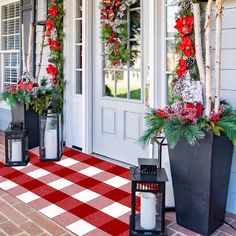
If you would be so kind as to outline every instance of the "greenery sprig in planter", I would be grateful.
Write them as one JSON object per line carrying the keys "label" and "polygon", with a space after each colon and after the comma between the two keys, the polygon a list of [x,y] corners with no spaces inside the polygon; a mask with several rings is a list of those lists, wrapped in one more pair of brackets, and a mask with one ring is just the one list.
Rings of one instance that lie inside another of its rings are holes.
{"label": "greenery sprig in planter", "polygon": [[168,142],[170,148],[174,148],[181,138],[184,138],[191,145],[196,145],[199,141],[205,137],[207,131],[212,131],[215,135],[219,136],[225,133],[231,141],[236,145],[236,115],[231,106],[227,104],[222,104],[221,108],[219,113],[212,112],[210,117],[199,116],[197,109],[188,108],[182,103],[176,103],[170,106],[167,106],[163,109],[153,109],[146,117],[147,124],[148,128],[145,132],[141,139],[144,144],[153,143],[156,141],[156,137],[164,132]]}

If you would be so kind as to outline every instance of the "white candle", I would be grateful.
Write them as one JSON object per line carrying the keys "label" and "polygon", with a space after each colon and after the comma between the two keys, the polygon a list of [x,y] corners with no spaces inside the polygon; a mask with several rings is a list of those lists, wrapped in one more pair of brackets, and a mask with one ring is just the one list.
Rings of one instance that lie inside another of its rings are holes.
{"label": "white candle", "polygon": [[153,230],[156,226],[156,198],[155,194],[151,193],[142,193],[141,196],[141,202],[140,221],[140,225],[143,229],[148,230]]}
{"label": "white candle", "polygon": [[13,162],[17,162],[22,161],[22,143],[19,141],[12,141],[12,154],[11,158],[12,156],[11,161]]}
{"label": "white candle", "polygon": [[56,159],[57,157],[57,131],[55,130],[46,130],[45,133],[45,148],[46,152],[45,155],[46,159]]}

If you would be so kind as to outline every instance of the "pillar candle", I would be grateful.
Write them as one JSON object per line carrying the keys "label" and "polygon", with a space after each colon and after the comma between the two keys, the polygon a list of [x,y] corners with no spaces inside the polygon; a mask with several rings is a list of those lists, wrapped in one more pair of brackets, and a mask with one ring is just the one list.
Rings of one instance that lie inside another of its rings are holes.
{"label": "pillar candle", "polygon": [[45,158],[48,159],[56,159],[57,157],[57,130],[46,130],[45,133]]}
{"label": "pillar candle", "polygon": [[22,161],[22,145],[21,141],[12,141],[12,156],[11,161],[13,162],[17,162]]}
{"label": "pillar candle", "polygon": [[156,226],[156,198],[155,194],[151,193],[142,193],[141,196],[141,202],[140,221],[140,225],[143,229],[148,230],[153,230]]}

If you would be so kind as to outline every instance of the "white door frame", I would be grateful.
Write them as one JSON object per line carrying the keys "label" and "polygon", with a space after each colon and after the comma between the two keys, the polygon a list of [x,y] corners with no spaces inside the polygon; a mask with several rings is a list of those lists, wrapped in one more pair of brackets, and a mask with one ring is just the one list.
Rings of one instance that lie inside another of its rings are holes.
{"label": "white door frame", "polygon": [[[82,132],[82,149],[84,153],[91,153],[92,151],[92,87],[92,62],[91,64],[92,56],[92,19],[93,15],[92,8],[93,0],[83,0],[83,24],[82,28],[83,34],[83,46],[82,51],[83,59],[83,68],[82,72],[83,76],[82,97],[82,112],[81,110],[83,127]],[[73,15],[76,0],[64,0],[64,8],[66,12],[71,14],[65,14],[64,23],[64,30],[65,34],[64,45],[64,56],[65,58],[64,69],[66,81],[65,94],[65,104],[64,108],[65,120],[65,130],[64,128],[66,144],[70,147],[73,145],[73,139],[71,131],[73,128],[73,124],[74,123],[70,122],[74,107],[72,103],[72,91],[74,91],[74,85],[73,78],[72,74],[74,61],[74,53],[73,46],[71,42],[72,38],[71,35],[74,28],[74,13]]]}
{"label": "white door frame", "polygon": [[[83,132],[82,136],[83,142],[82,146],[83,152],[89,154],[93,152],[93,138],[92,136],[93,124],[93,65],[92,61],[93,55],[93,14],[94,16],[93,8],[94,0],[83,0],[83,43],[84,41],[83,54],[83,108],[82,112],[83,116]],[[150,9],[152,9],[149,16],[150,40],[150,63],[149,67],[150,79],[149,102],[150,106],[153,107],[160,106],[166,103],[166,83],[163,74],[164,67],[163,62],[165,50],[163,47],[164,43],[163,37],[164,35],[163,30],[164,16],[163,18],[164,1],[149,0],[151,5]],[[73,20],[72,18],[71,20],[72,14],[66,14],[64,22],[65,22],[65,58],[65,63],[64,68],[66,77],[70,78],[71,71],[70,67],[72,64],[70,53],[72,49],[68,39],[70,34],[70,28],[69,26]],[[66,101],[65,104],[65,120],[69,120],[72,113],[73,106],[70,106],[70,98],[73,84],[68,80],[66,85],[65,96]],[[65,122],[65,132],[66,142],[69,146],[73,144],[71,134],[68,132],[73,128],[71,122]],[[70,0],[65,0],[65,10],[70,13],[73,6]]]}

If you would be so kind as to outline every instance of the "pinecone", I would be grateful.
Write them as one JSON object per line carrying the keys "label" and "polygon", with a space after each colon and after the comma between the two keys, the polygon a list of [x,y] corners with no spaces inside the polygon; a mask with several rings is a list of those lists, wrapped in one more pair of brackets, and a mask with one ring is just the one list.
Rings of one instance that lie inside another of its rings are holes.
{"label": "pinecone", "polygon": [[193,65],[195,64],[196,60],[196,58],[194,57],[190,57],[186,59],[185,64],[186,67],[189,68]]}
{"label": "pinecone", "polygon": [[189,2],[182,2],[179,4],[183,11],[187,11],[192,5],[192,1],[187,1]]}

